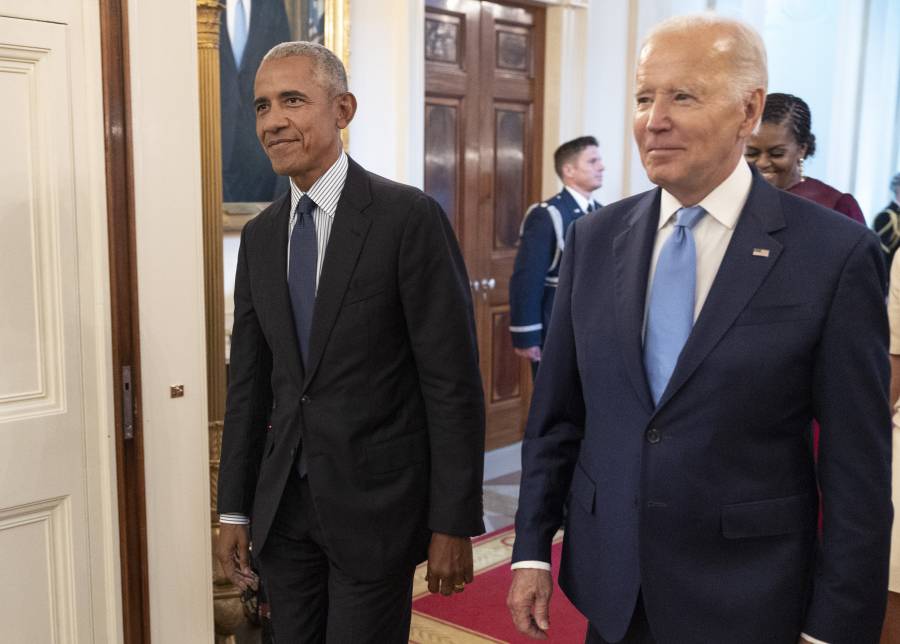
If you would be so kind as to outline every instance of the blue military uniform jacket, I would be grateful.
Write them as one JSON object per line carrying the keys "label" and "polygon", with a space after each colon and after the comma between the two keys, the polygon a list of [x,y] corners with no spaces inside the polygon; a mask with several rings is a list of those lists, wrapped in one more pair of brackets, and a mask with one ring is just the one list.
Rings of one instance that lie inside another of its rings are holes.
{"label": "blue military uniform jacket", "polygon": [[[523,348],[542,345],[548,327],[558,280],[558,273],[566,231],[572,222],[584,214],[573,196],[565,188],[547,201],[532,205],[525,214],[520,230],[520,242],[509,286],[510,302],[510,329],[514,347]],[[591,201],[597,209],[599,204]]]}

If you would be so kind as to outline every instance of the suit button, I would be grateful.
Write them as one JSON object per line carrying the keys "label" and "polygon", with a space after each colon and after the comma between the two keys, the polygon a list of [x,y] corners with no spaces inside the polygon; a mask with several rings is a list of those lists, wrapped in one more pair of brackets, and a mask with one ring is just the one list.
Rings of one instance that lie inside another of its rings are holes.
{"label": "suit button", "polygon": [[303,404],[307,404],[312,401],[308,395],[305,395],[301,397],[300,402]]}
{"label": "suit button", "polygon": [[660,442],[661,438],[661,433],[655,428],[650,428],[646,433],[646,441],[652,444],[656,444]]}

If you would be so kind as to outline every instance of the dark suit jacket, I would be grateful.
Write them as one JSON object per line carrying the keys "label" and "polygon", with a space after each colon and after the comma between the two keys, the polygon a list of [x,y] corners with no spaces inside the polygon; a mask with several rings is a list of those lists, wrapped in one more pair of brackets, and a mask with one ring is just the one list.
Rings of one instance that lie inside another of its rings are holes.
{"label": "dark suit jacket", "polygon": [[574,197],[565,189],[545,202],[536,204],[527,212],[523,221],[519,244],[509,285],[511,326],[520,328],[541,325],[540,329],[532,331],[511,331],[513,345],[518,348],[542,346],[547,332],[558,280],[559,266],[550,271],[557,249],[557,236],[547,207],[553,205],[561,214],[563,235],[573,221],[583,214]]}
{"label": "dark suit jacket", "polygon": [[[650,624],[659,644],[730,642],[795,644],[801,631],[833,644],[877,643],[885,607],[891,518],[889,376],[884,295],[885,272],[876,236],[848,218],[774,188],[754,173],[752,189],[710,292],[659,405],[654,409],[642,365],[642,329],[648,271],[658,223],[659,189],[629,198],[580,219],[570,229],[550,331],[537,382],[523,448],[523,472],[514,560],[548,560],[551,538],[561,521],[564,499],[570,493],[560,583],[569,597],[609,642],[624,635],[640,588]],[[821,423],[821,442],[817,473],[808,442],[813,416]],[[815,536],[819,484],[824,504],[824,530],[820,547]]]}
{"label": "dark suit jacket", "polygon": [[267,202],[289,189],[287,178],[276,175],[257,137],[255,129],[255,114],[253,104],[255,75],[264,56],[273,46],[292,39],[283,0],[254,0],[251,9],[248,37],[242,57],[240,69],[236,67],[224,13],[221,20],[220,35],[220,69],[223,199],[227,202]]}
{"label": "dark suit jacket", "polygon": [[219,513],[249,513],[255,552],[265,549],[266,538],[299,448],[306,451],[309,484],[332,561],[358,579],[380,579],[425,559],[431,531],[466,536],[483,532],[482,499],[484,408],[471,300],[465,268],[451,227],[437,203],[419,190],[372,175],[350,160],[346,183],[338,204],[320,278],[311,331],[308,369],[301,364],[286,281],[286,255],[290,202],[286,194],[244,227],[238,260],[230,374],[218,492]]}

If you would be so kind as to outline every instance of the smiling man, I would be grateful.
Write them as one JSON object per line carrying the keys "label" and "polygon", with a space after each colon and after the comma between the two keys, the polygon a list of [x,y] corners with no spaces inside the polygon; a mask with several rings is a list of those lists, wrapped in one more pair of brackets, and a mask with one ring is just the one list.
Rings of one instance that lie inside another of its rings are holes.
{"label": "smiling man", "polygon": [[[742,157],[745,143],[761,117],[767,82],[765,49],[759,36],[745,24],[710,15],[673,18],[654,29],[640,50],[632,128],[647,176],[659,187],[580,218],[569,230],[552,319],[523,443],[523,468],[508,605],[517,629],[535,638],[547,638],[552,582],[549,563],[552,538],[566,516],[560,587],[590,622],[586,642],[605,643],[876,644],[885,608],[891,516],[890,431],[884,265],[875,234],[839,214],[779,190],[752,171]],[[814,463],[810,442],[811,419],[821,422],[820,458]],[[823,511],[822,533],[816,532],[819,502]]]}
{"label": "smiling man", "polygon": [[218,489],[221,530],[216,554],[226,573],[242,590],[258,584],[247,557],[250,540],[269,597],[274,634],[279,642],[399,643],[408,641],[413,567],[427,557],[429,590],[447,595],[462,591],[473,576],[470,536],[482,533],[484,409],[472,307],[465,268],[451,227],[437,203],[420,191],[368,173],[343,152],[340,134],[356,112],[356,98],[348,91],[344,67],[332,52],[314,43],[279,44],[266,55],[255,79],[257,135],[277,174],[290,176],[291,189],[244,227],[238,259],[229,384]]}

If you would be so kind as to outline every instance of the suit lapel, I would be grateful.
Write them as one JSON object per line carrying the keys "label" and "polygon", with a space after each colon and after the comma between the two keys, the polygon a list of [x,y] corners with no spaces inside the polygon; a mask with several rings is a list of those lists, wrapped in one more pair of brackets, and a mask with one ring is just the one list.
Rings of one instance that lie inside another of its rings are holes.
{"label": "suit lapel", "polygon": [[626,229],[617,236],[613,243],[615,270],[615,289],[617,334],[626,370],[639,399],[648,411],[653,411],[653,406],[643,364],[642,339],[643,318],[649,267],[658,224],[659,200],[659,189],[647,193],[627,216],[629,220]]}
{"label": "suit lapel", "polygon": [[346,181],[339,200],[328,243],[318,287],[310,335],[309,354],[304,390],[308,387],[317,370],[338,314],[370,225],[371,217],[363,211],[371,201],[368,175],[364,170],[350,158]]}
{"label": "suit lapel", "polygon": [[290,193],[286,193],[276,207],[275,214],[267,223],[269,229],[264,232],[265,238],[275,240],[270,251],[261,259],[263,266],[264,283],[268,293],[266,300],[270,303],[268,314],[272,316],[273,325],[282,331],[275,335],[281,345],[279,351],[284,355],[297,357],[286,361],[290,368],[292,376],[299,385],[303,382],[303,370],[290,300],[287,282],[287,250],[290,213]]}
{"label": "suit lapel", "polygon": [[[677,393],[719,341],[748,303],[778,259],[783,247],[770,233],[783,228],[785,224],[777,188],[770,187],[755,171],[751,191],[705,303],[681,354],[671,379],[659,403],[659,409]],[[754,253],[754,249],[764,249],[768,251],[767,257]]]}

